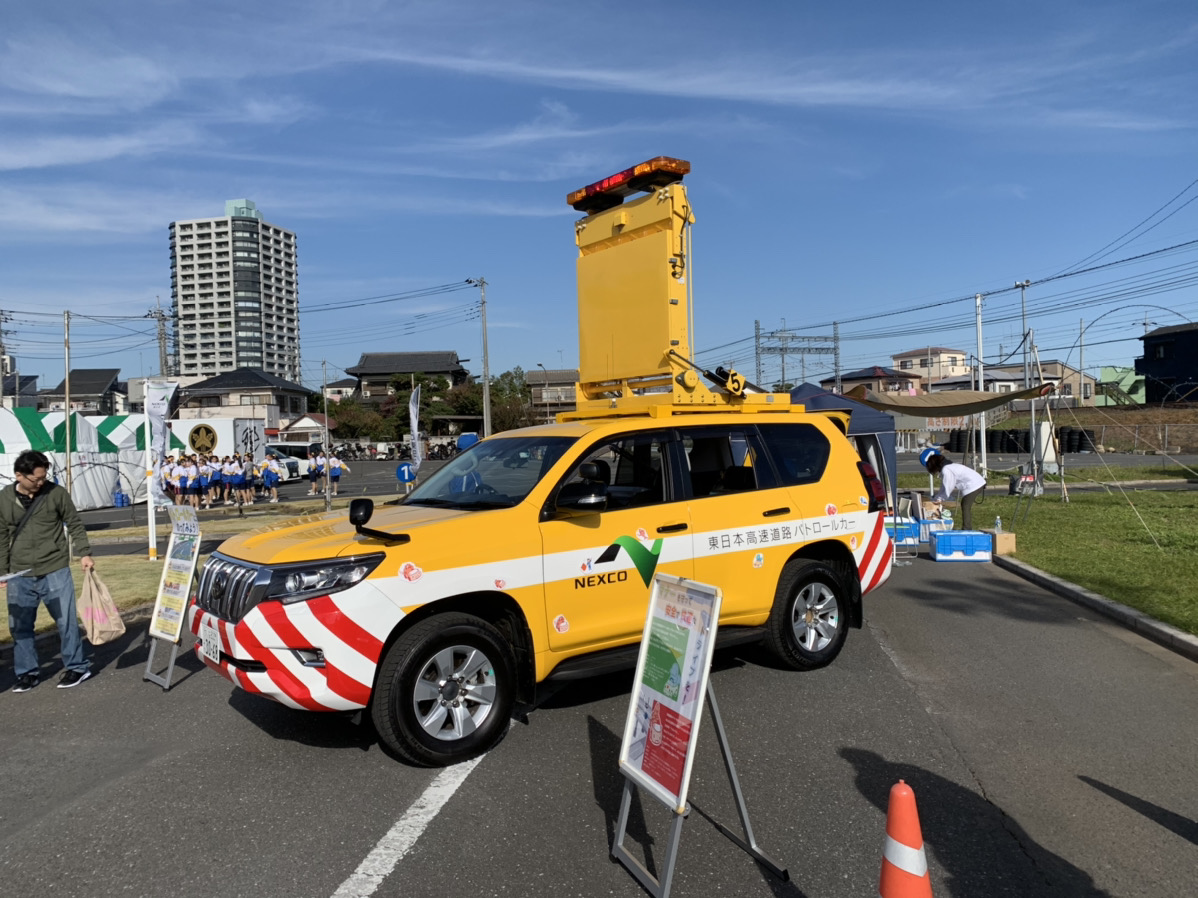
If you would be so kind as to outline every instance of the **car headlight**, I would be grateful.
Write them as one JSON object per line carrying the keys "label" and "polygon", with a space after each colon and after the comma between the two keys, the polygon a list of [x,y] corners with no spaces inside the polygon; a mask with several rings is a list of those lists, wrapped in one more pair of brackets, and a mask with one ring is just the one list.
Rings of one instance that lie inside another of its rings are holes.
{"label": "car headlight", "polygon": [[365,579],[385,559],[382,553],[344,559],[280,566],[272,571],[264,599],[292,603],[341,591]]}

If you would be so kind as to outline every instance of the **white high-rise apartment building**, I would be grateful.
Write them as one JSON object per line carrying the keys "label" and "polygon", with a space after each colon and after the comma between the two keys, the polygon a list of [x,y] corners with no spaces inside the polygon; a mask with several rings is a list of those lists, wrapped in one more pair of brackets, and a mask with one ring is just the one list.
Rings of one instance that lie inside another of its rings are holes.
{"label": "white high-rise apartment building", "polygon": [[293,382],[300,381],[298,287],[295,234],[265,222],[253,201],[241,199],[226,201],[224,217],[171,222],[170,229],[172,303],[177,375],[206,378],[247,366]]}

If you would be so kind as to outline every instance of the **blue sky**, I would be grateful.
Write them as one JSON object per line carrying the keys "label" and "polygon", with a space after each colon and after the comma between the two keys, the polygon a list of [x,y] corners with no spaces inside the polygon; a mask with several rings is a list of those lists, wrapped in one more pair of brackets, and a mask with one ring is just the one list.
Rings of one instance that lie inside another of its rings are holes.
{"label": "blue sky", "polygon": [[[220,215],[228,198],[253,198],[268,221],[298,232],[304,381],[318,386],[323,360],[333,381],[365,351],[455,350],[481,372],[481,335],[474,289],[362,306],[356,302],[486,277],[490,370],[577,365],[573,220],[565,193],[657,154],[691,160],[687,186],[698,218],[694,233],[695,351],[706,366],[730,362],[754,377],[753,326],[826,336],[839,321],[842,371],[889,362],[890,354],[932,344],[975,351],[973,294],[984,292],[984,361],[996,364],[1021,342],[1019,280],[1028,279],[1027,316],[1043,356],[1078,363],[1084,321],[1085,368],[1133,363],[1144,328],[1198,321],[1198,202],[1198,114],[1198,8],[1192,0],[1131,2],[858,3],[466,2],[57,2],[6,5],[0,16],[0,298],[6,347],[48,387],[62,380],[63,311],[71,311],[72,367],[121,367],[124,376],[157,373],[152,322],[136,317],[170,298],[167,225],[173,220]],[[810,356],[807,379],[828,376],[830,357]],[[762,379],[778,379],[779,357],[771,356]]]}

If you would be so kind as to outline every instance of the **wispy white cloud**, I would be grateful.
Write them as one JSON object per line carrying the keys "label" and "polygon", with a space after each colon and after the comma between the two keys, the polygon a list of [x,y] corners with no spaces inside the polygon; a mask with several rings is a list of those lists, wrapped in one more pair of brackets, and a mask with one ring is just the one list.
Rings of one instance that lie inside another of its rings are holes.
{"label": "wispy white cloud", "polygon": [[199,198],[179,192],[146,187],[130,188],[105,184],[58,182],[52,185],[20,186],[0,184],[0,236],[11,242],[34,238],[38,234],[73,232],[83,236],[119,242],[134,240],[143,243],[147,234],[159,233],[165,243],[165,226],[171,221],[186,217],[186,209],[204,210],[212,205],[211,197]]}
{"label": "wispy white cloud", "polygon": [[109,160],[121,157],[142,157],[192,144],[196,141],[197,129],[185,123],[169,123],[122,134],[52,136],[38,135],[19,138],[11,132],[0,139],[0,170],[36,169]]}
{"label": "wispy white cloud", "polygon": [[0,53],[0,87],[15,93],[77,101],[102,101],[120,108],[143,108],[168,96],[177,86],[176,75],[169,65],[148,55],[133,53],[95,41],[72,39],[64,35],[50,35],[36,31],[6,38]]}

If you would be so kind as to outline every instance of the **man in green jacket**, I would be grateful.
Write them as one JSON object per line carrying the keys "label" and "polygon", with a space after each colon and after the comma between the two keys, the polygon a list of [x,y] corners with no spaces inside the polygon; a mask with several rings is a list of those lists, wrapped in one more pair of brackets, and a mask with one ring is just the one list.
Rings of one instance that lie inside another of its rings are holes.
{"label": "man in green jacket", "polygon": [[39,682],[39,664],[34,637],[34,624],[39,603],[43,603],[58,626],[64,671],[57,687],[72,688],[91,676],[77,619],[74,582],[70,571],[70,551],[64,529],[65,524],[85,573],[94,567],[86,531],[67,490],[47,480],[50,463],[43,453],[26,449],[14,462],[14,483],[0,491],[0,575],[15,574],[0,583],[0,589],[7,589],[9,620],[14,643],[15,692],[27,692]]}

